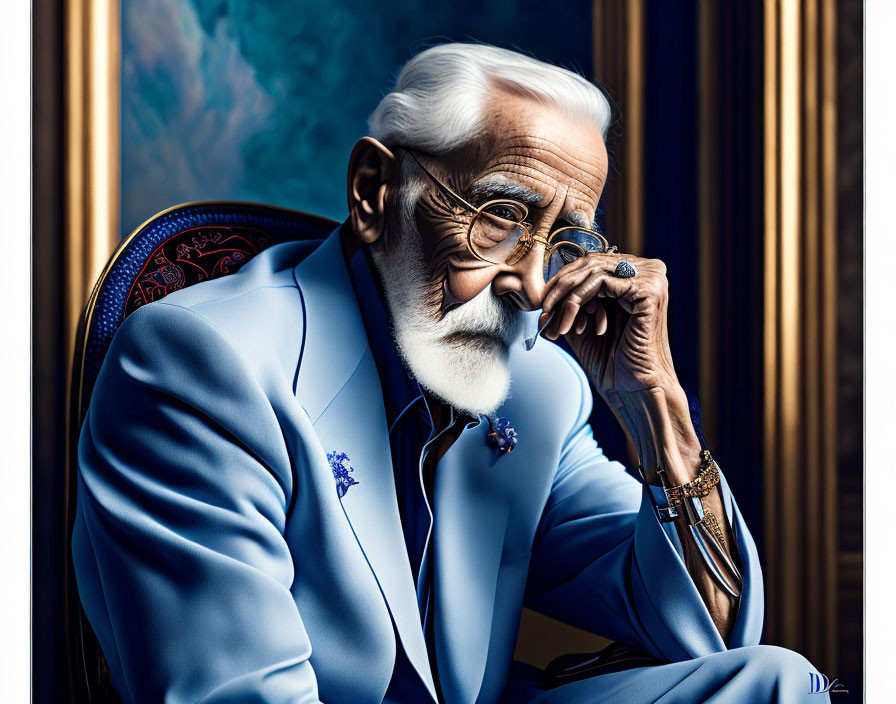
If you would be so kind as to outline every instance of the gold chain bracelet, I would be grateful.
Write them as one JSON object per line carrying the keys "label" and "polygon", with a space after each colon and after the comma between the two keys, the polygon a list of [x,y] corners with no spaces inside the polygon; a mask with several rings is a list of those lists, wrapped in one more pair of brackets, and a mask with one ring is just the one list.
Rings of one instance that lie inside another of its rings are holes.
{"label": "gold chain bracelet", "polygon": [[677,508],[681,506],[683,499],[692,497],[701,498],[708,496],[714,487],[718,485],[720,478],[718,467],[708,450],[704,449],[701,453],[701,464],[696,478],[690,482],[677,486],[664,489],[668,503]]}

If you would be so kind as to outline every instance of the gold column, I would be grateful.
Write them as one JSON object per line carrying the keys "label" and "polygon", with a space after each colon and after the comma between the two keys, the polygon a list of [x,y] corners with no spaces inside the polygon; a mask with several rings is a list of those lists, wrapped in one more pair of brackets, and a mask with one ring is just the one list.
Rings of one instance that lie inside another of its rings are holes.
{"label": "gold column", "polygon": [[769,641],[800,650],[825,672],[836,672],[836,519],[835,315],[836,309],[834,228],[836,223],[835,160],[835,20],[833,0],[765,0],[764,128],[765,184],[764,364],[765,376],[764,423],[764,476],[765,492],[767,635]]}
{"label": "gold column", "polygon": [[65,187],[66,213],[65,255],[68,352],[71,360],[76,326],[91,289],[119,240],[119,137],[120,17],[119,0],[68,0],[65,4],[66,113],[65,117],[66,159]]}
{"label": "gold column", "polygon": [[621,152],[616,159],[622,181],[608,186],[607,229],[611,240],[617,240],[623,250],[640,256],[643,252],[644,238],[644,162],[645,152],[644,123],[645,117],[644,70],[644,0],[593,0],[594,75],[614,94],[624,118]]}
{"label": "gold column", "polygon": [[[64,165],[64,236],[62,298],[64,306],[65,369],[72,370],[77,327],[91,290],[119,240],[120,9],[118,0],[64,0]],[[66,611],[65,633],[68,673],[72,685],[82,678],[70,668],[80,656],[95,665],[92,652],[83,653],[79,644],[77,607],[72,608],[74,578],[69,541],[74,508],[73,463],[77,442],[78,414],[72,412],[72,379],[66,378],[67,412],[66,459],[69,464],[64,473],[66,538],[63,543]]]}

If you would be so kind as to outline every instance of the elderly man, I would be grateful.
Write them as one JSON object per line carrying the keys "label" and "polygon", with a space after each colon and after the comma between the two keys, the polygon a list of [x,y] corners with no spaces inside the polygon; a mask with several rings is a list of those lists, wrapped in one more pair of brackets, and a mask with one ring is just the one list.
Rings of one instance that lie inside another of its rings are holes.
{"label": "elderly man", "polygon": [[[355,145],[348,169],[348,218],[323,244],[289,243],[267,249],[236,274],[181,291],[137,311],[122,324],[103,367],[81,437],[79,495],[73,546],[79,591],[119,696],[126,702],[498,702],[790,702],[828,698],[808,691],[815,668],[794,652],[758,644],[762,626],[762,582],[754,543],[716,463],[696,435],[668,348],[665,265],[614,251],[591,223],[609,170],[604,140],[611,112],[602,93],[580,76],[514,53],[483,45],[449,44],[427,49],[409,62],[370,119],[370,134]],[[618,647],[589,663],[561,664],[549,676],[511,662],[523,606],[617,641],[642,655],[622,657]],[[590,382],[624,425],[637,447],[644,484],[604,456],[592,436]],[[552,341],[564,336],[575,357],[549,341],[533,344],[539,333]]]}

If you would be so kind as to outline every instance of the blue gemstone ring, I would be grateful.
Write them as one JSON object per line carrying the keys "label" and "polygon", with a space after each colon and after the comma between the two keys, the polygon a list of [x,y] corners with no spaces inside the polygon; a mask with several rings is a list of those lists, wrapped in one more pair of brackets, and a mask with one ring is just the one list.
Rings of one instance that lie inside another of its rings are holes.
{"label": "blue gemstone ring", "polygon": [[626,261],[620,261],[617,265],[614,272],[615,276],[622,278],[632,278],[636,276],[637,272],[636,268],[633,265]]}

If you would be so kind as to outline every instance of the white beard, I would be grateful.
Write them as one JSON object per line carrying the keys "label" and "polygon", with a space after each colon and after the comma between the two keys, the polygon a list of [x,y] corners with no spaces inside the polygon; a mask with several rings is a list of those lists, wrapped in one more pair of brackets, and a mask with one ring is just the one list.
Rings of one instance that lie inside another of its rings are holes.
{"label": "white beard", "polygon": [[471,300],[449,311],[440,320],[440,309],[430,307],[426,302],[431,285],[422,252],[422,241],[413,216],[413,189],[405,189],[398,225],[394,239],[387,248],[374,248],[372,254],[380,275],[392,320],[394,337],[399,353],[413,376],[421,386],[435,397],[459,411],[472,416],[492,414],[507,398],[510,388],[511,377],[508,365],[509,347],[523,336],[522,312],[514,305],[493,294],[491,285]]}

